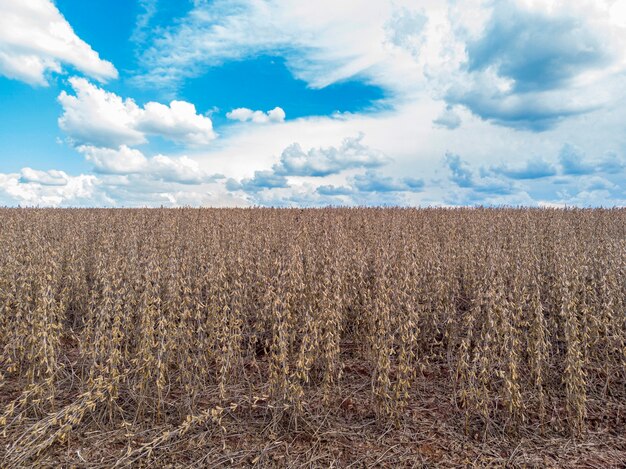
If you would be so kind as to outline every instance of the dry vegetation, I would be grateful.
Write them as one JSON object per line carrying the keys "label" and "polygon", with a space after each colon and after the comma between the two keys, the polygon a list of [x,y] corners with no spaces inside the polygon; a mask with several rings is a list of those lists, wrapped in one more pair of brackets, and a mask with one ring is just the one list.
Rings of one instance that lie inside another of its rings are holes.
{"label": "dry vegetation", "polygon": [[550,466],[619,467],[626,458],[626,210],[435,209],[211,210],[62,210],[2,209],[0,219],[0,467],[58,466],[91,467],[269,466],[316,467]]}

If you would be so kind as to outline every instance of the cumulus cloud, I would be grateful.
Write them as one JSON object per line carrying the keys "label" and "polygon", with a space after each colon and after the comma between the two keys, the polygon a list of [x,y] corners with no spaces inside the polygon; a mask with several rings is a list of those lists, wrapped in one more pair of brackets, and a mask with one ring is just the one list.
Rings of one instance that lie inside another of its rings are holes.
{"label": "cumulus cloud", "polygon": [[423,190],[425,183],[423,179],[410,177],[398,178],[381,174],[372,170],[367,170],[364,174],[357,174],[347,179],[351,186],[320,185],[316,189],[317,193],[324,196],[351,196],[358,198],[360,193],[377,193],[414,192],[418,192]]}
{"label": "cumulus cloud", "polygon": [[255,171],[253,178],[244,178],[239,182],[233,179],[228,181],[227,186],[229,190],[241,190],[253,192],[265,189],[289,187],[287,177],[312,177],[321,178],[342,172],[351,169],[379,167],[387,163],[391,160],[381,152],[370,148],[362,143],[364,135],[360,134],[356,137],[345,138],[339,146],[312,148],[305,152],[298,143],[291,144],[283,150],[278,163],[274,164],[270,170]]}
{"label": "cumulus cloud", "polygon": [[76,95],[70,95],[64,91],[59,95],[58,99],[63,108],[63,112],[58,122],[61,129],[65,131],[70,137],[78,143],[115,147],[124,144],[139,144],[147,142],[144,133],[138,130],[136,126],[142,111],[132,99],[123,99],[115,94],[104,90],[90,83],[82,78],[72,77],[69,81]]}
{"label": "cumulus cloud", "polygon": [[607,154],[599,158],[589,158],[581,149],[569,144],[565,144],[558,156],[560,165],[556,166],[548,161],[538,158],[534,158],[513,166],[505,164],[477,168],[456,155],[447,155],[444,160],[450,179],[453,185],[444,196],[444,200],[457,205],[478,204],[534,205],[561,204],[587,206],[606,206],[623,205],[626,194],[622,183],[626,169],[626,163],[620,168],[620,158],[616,159],[617,155],[611,153],[612,161]]}
{"label": "cumulus cloud", "polygon": [[[619,200],[625,167],[623,128],[624,114],[623,72],[626,67],[626,28],[620,25],[620,0],[569,2],[562,0],[532,0],[421,2],[397,0],[301,3],[284,0],[224,0],[191,2],[189,12],[170,24],[153,27],[156,1],[140,0],[145,15],[138,19],[135,39],[141,68],[134,84],[156,85],[161,93],[175,90],[186,79],[229,61],[252,59],[262,54],[280,57],[294,77],[305,81],[312,89],[352,79],[383,88],[386,106],[359,112],[290,119],[277,127],[270,125],[229,126],[221,143],[187,158],[157,154],[161,142],[152,135],[187,145],[203,145],[215,137],[209,118],[198,113],[190,103],[139,103],[73,78],[72,90],[58,97],[64,109],[59,123],[94,168],[98,187],[93,200],[102,194],[134,204],[184,203],[187,199],[209,203],[223,191],[230,197],[261,203],[320,204],[341,203],[530,203],[534,201],[599,200],[604,196]],[[21,187],[64,188],[62,175],[30,173],[24,170],[9,178]],[[246,122],[271,122],[270,112],[241,108],[230,113],[230,118]],[[206,168],[225,173],[233,179],[211,183]],[[421,180],[404,179],[409,172],[437,182],[420,191]],[[341,145],[341,137],[366,132],[368,146],[359,138]],[[571,142],[575,149],[558,155],[563,142]],[[440,161],[446,150],[450,152],[443,169]],[[528,159],[528,155],[545,155],[547,159]],[[149,140],[151,152],[140,146]]]}
{"label": "cumulus cloud", "polygon": [[282,152],[279,163],[275,164],[272,169],[276,174],[294,176],[306,176],[321,177],[335,174],[348,169],[357,168],[371,168],[381,166],[391,161],[384,153],[373,149],[361,143],[365,135],[361,134],[356,137],[345,138],[339,147],[326,147],[312,148],[305,152],[298,143],[292,144]]}
{"label": "cumulus cloud", "polygon": [[343,186],[326,185],[322,185],[317,187],[316,192],[321,195],[328,196],[341,196],[350,195],[354,194],[354,189],[349,187]]}
{"label": "cumulus cloud", "polygon": [[49,206],[93,204],[100,201],[97,196],[98,181],[96,176],[90,175],[69,176],[63,172],[54,170],[46,171],[40,171],[24,168],[21,173],[13,174],[0,174],[0,200],[4,199],[6,203],[15,203],[30,206]]}
{"label": "cumulus cloud", "polygon": [[557,174],[556,168],[550,163],[540,158],[535,158],[525,162],[523,165],[519,166],[501,165],[492,167],[491,170],[496,173],[501,174],[513,179],[536,179],[554,176]]}
{"label": "cumulus cloud", "polygon": [[481,118],[499,125],[523,130],[540,131],[545,131],[550,129],[567,118],[586,113],[599,108],[601,104],[595,95],[580,94],[567,89],[548,90],[519,93],[513,91],[511,80],[495,75],[493,69],[473,73],[463,80],[458,81],[449,88],[446,98],[450,103],[463,105]]}
{"label": "cumulus cloud", "polygon": [[581,149],[569,144],[563,145],[563,147],[559,155],[559,160],[562,168],[563,174],[570,175],[584,175],[593,173],[596,168],[591,164],[585,161],[585,156]]}
{"label": "cumulus cloud", "polygon": [[597,109],[611,99],[611,93],[602,92],[609,87],[608,78],[624,68],[625,62],[621,52],[626,36],[616,31],[610,20],[609,11],[605,2],[573,4],[561,1],[543,2],[507,1],[493,3],[492,13],[480,34],[467,42],[467,59],[464,70],[451,82],[446,95],[447,102],[463,105],[482,118],[500,125],[535,131],[544,131],[570,117]]}
{"label": "cumulus cloud", "polygon": [[82,145],[76,148],[89,161],[93,164],[96,171],[107,174],[127,174],[140,172],[146,168],[148,160],[141,151],[122,145],[117,149],[102,147],[98,147],[87,145]]}
{"label": "cumulus cloud", "polygon": [[197,184],[203,182],[215,180],[215,176],[207,174],[205,171],[201,170],[197,162],[185,156],[175,158],[163,155],[157,155],[148,160],[148,173],[162,180],[166,181],[177,182],[185,184]]}
{"label": "cumulus cloud", "polygon": [[120,175],[135,174],[142,174],[143,176],[170,182],[176,182],[186,184],[198,184],[215,178],[202,170],[197,162],[185,156],[173,157],[162,155],[147,157],[140,151],[123,145],[116,149],[88,146],[84,145],[77,148],[85,157],[89,161],[93,164],[96,171],[103,174],[116,174]]}
{"label": "cumulus cloud", "polygon": [[419,191],[423,189],[424,185],[424,181],[416,178],[404,178],[398,179],[380,174],[370,170],[363,174],[355,175],[352,179],[352,183],[357,190],[363,192],[391,192],[414,191]]}
{"label": "cumulus cloud", "polygon": [[[170,171],[171,161],[160,161],[156,158],[154,171],[150,173],[118,174],[82,174],[74,176],[55,170],[42,171],[25,168],[19,173],[0,173],[0,205],[16,206],[69,207],[83,206],[87,207],[100,206],[111,207],[176,206],[249,206],[249,201],[228,192],[216,176],[197,181],[190,185],[179,177],[159,177],[159,171]],[[62,173],[65,183],[59,179]]]}
{"label": "cumulus cloud", "polygon": [[157,135],[178,143],[192,145],[205,145],[215,138],[210,118],[197,114],[194,104],[183,101],[173,100],[169,106],[155,102],[150,102],[146,104],[137,124],[138,129],[148,134]]}
{"label": "cumulus cloud", "polygon": [[404,184],[393,178],[391,184],[384,175],[372,174],[371,179],[384,181],[376,187],[363,187],[363,191],[355,187],[328,184],[317,186],[311,183],[299,184],[248,193],[246,197],[255,205],[288,207],[313,207],[358,205],[359,206],[406,206],[415,205],[415,197],[421,197],[421,192]]}
{"label": "cumulus cloud", "polygon": [[609,174],[617,174],[626,171],[626,154],[622,153],[618,154],[614,152],[608,152],[597,162],[597,166],[600,171]]}
{"label": "cumulus cloud", "polygon": [[33,85],[47,85],[46,75],[50,72],[61,73],[63,65],[69,65],[98,80],[103,81],[117,77],[117,70],[110,62],[100,59],[99,55],[86,43],[78,37],[53,2],[49,0],[0,0],[0,74],[10,78],[20,80]]}
{"label": "cumulus cloud", "polygon": [[28,183],[35,183],[47,186],[66,186],[69,180],[69,176],[65,172],[54,170],[45,171],[35,170],[26,166],[20,171],[19,183],[25,184]]}
{"label": "cumulus cloud", "polygon": [[246,192],[256,192],[267,189],[282,188],[288,188],[289,185],[286,177],[269,170],[263,170],[259,171],[255,171],[253,178],[245,178],[239,182],[233,179],[229,179],[226,184],[227,189],[233,191],[242,190]]}
{"label": "cumulus cloud", "polygon": [[271,123],[277,123],[284,122],[286,116],[284,111],[281,107],[276,107],[268,112],[256,111],[246,108],[237,108],[231,111],[226,114],[227,118],[233,120],[237,120],[241,122],[250,122],[262,124]]}
{"label": "cumulus cloud", "polygon": [[63,108],[63,113],[59,119],[59,125],[76,143],[101,147],[117,148],[121,145],[135,145],[145,143],[148,135],[157,135],[181,144],[194,145],[205,145],[215,138],[210,118],[196,113],[194,105],[183,101],[172,101],[169,106],[155,102],[149,102],[142,108],[129,98],[124,99],[113,93],[105,91],[82,78],[73,77],[69,81],[76,95],[70,95],[64,91],[57,97]]}
{"label": "cumulus cloud", "polygon": [[492,16],[482,37],[468,44],[469,72],[483,71],[489,68],[497,71],[498,75],[512,80],[512,89],[517,92],[553,89],[567,83],[584,71],[608,65],[612,58],[609,44],[603,31],[597,30],[567,6],[551,12],[546,10],[526,8],[513,1],[503,1],[495,3]]}
{"label": "cumulus cloud", "polygon": [[596,173],[610,175],[618,175],[626,170],[626,155],[623,153],[607,152],[603,155],[599,157],[595,157],[589,156],[579,147],[570,143],[566,143],[562,147],[558,157],[562,174],[573,176],[582,176]]}
{"label": "cumulus cloud", "polygon": [[584,188],[588,191],[610,191],[619,188],[616,184],[607,179],[603,177],[597,176],[593,176],[582,182]]}
{"label": "cumulus cloud", "polygon": [[445,156],[445,162],[451,173],[451,180],[460,187],[474,187],[474,177],[470,168],[466,162],[462,161],[460,156],[455,154],[447,153]]}
{"label": "cumulus cloud", "polygon": [[[511,194],[513,188],[511,183],[500,178],[491,176],[487,174],[482,174],[476,175],[472,167],[458,155],[447,153],[444,158],[445,164],[450,174],[450,179],[457,187],[468,190],[473,194],[506,195]],[[471,199],[476,200],[477,198]]]}

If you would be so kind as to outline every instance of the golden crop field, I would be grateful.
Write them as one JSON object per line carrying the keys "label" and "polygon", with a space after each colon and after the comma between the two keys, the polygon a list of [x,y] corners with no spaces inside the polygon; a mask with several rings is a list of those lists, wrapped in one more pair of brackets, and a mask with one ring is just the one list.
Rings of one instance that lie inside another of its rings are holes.
{"label": "golden crop field", "polygon": [[5,467],[251,467],[456,467],[460,466],[619,467],[626,457],[626,209],[328,209],[1,209],[0,218],[0,466]]}

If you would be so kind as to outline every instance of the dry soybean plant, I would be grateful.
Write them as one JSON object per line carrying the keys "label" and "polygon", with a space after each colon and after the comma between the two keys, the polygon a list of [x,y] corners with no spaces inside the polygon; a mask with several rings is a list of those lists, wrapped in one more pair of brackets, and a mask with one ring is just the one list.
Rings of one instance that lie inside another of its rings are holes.
{"label": "dry soybean plant", "polygon": [[[27,467],[37,463],[93,464],[126,466],[148,463],[174,443],[196,448],[233,445],[233,435],[263,448],[276,448],[281,438],[295,434],[319,437],[320,429],[342,424],[354,427],[372,425],[381,433],[404,435],[411,421],[420,428],[419,404],[435,396],[451,427],[463,438],[487,440],[501,434],[514,441],[530,433],[582,441],[597,431],[624,434],[626,403],[626,209],[586,209],[187,209],[113,210],[83,209],[1,209],[0,216],[0,452],[3,467]],[[266,464],[267,451],[256,454],[239,449],[220,462],[243,465]],[[89,445],[107,447],[87,461]],[[95,445],[88,435],[102,436]],[[210,453],[194,462],[201,466]]]}

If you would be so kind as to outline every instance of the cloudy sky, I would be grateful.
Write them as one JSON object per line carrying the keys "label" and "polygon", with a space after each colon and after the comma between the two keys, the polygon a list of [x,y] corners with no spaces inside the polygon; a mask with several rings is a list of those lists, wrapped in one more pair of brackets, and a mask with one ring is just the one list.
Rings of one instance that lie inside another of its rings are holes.
{"label": "cloudy sky", "polygon": [[191,206],[460,205],[626,206],[626,0],[317,0],[311,3],[298,0],[0,0],[0,205],[57,206]]}

